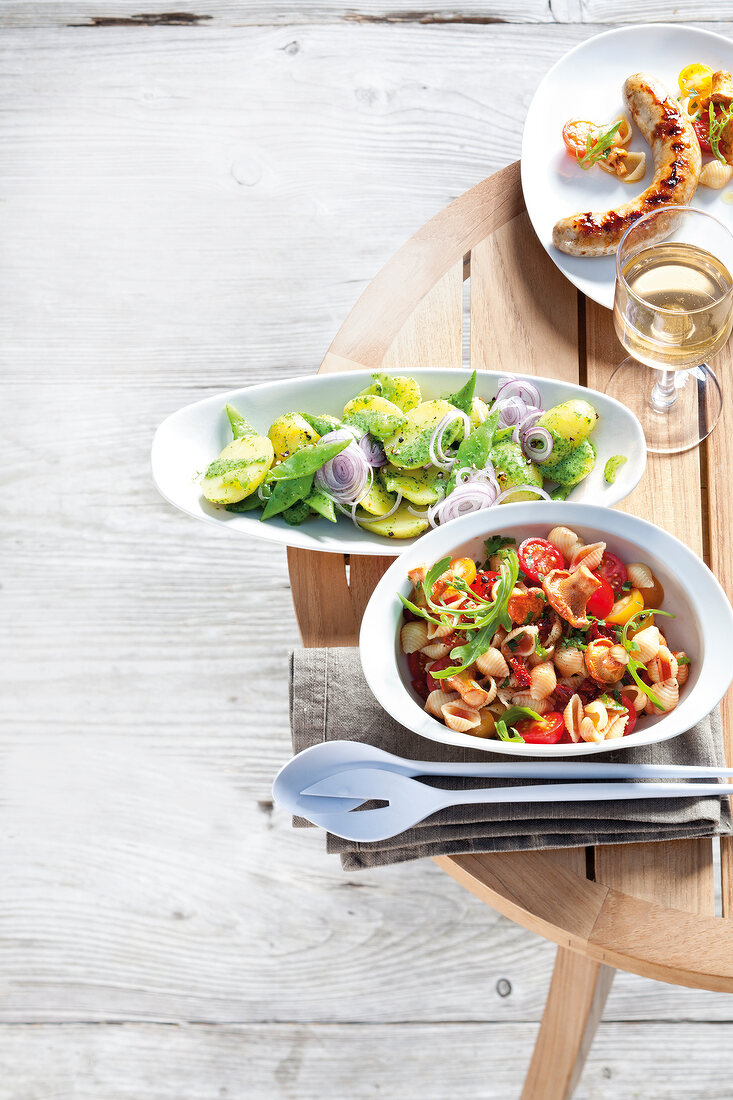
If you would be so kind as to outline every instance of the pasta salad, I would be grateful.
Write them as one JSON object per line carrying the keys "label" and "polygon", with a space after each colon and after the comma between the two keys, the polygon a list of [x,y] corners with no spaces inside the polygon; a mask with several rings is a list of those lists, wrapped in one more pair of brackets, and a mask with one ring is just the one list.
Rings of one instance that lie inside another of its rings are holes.
{"label": "pasta salad", "polygon": [[512,537],[492,536],[485,542],[485,561],[447,557],[428,568],[422,565],[408,573],[413,586],[409,600],[400,595],[403,610],[400,640],[413,688],[427,712],[453,730],[480,737],[532,744],[592,742],[622,738],[632,732],[639,717],[665,714],[677,706],[680,689],[688,679],[691,664],[684,651],[670,649],[663,631],[664,619],[674,616],[660,608],[665,598],[662,585],[645,562],[625,563],[601,541],[588,544],[572,529],[558,525],[545,537],[528,537],[517,547]]}
{"label": "pasta salad", "polygon": [[[233,437],[201,478],[201,491],[207,500],[232,512],[258,512],[263,522],[279,516],[295,527],[318,515],[335,524],[343,515],[367,531],[392,539],[407,539],[464,514],[507,502],[537,499],[564,499],[594,468],[597,456],[591,437],[598,417],[595,408],[579,397],[545,409],[538,388],[530,381],[503,374],[493,396],[478,394],[476,371],[458,391],[436,399],[425,399],[415,378],[374,373],[372,384],[349,400],[338,417],[319,411],[286,411],[271,424],[266,435],[256,431],[242,412],[228,405],[226,410]],[[610,484],[625,456],[606,456],[605,477]]]}

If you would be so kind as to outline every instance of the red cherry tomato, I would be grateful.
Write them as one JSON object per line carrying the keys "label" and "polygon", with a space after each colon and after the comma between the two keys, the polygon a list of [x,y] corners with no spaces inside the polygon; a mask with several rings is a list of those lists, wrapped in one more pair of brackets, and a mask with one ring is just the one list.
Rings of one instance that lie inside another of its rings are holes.
{"label": "red cherry tomato", "polygon": [[604,619],[610,613],[615,601],[614,593],[610,584],[597,573],[594,573],[600,584],[598,588],[593,592],[587,604],[587,613],[599,619]]}
{"label": "red cherry tomato", "polygon": [[629,735],[633,730],[637,721],[637,712],[631,699],[627,696],[622,694],[621,698],[624,706],[628,709],[628,718],[624,730],[624,736]]}
{"label": "red cherry tomato", "polygon": [[568,153],[577,158],[583,157],[587,151],[587,139],[590,135],[592,145],[596,141],[597,125],[589,121],[575,119],[567,121],[563,127],[562,136]]}
{"label": "red cherry tomato", "polygon": [[515,728],[527,744],[554,744],[560,741],[565,729],[564,719],[562,714],[555,712],[550,712],[538,720],[530,719],[524,719],[515,724]]}
{"label": "red cherry tomato", "polygon": [[701,150],[704,154],[712,155],[712,149],[709,138],[709,121],[695,119],[692,124],[699,142]]}
{"label": "red cherry tomato", "polygon": [[494,583],[499,575],[497,572],[481,570],[478,571],[474,580],[469,586],[472,591],[481,599],[488,600],[491,598],[491,590]]}
{"label": "red cherry tomato", "polygon": [[[432,675],[429,669],[426,674],[427,684],[430,691],[439,690],[446,690],[445,679],[435,679]],[[451,667],[451,666],[458,667],[448,656],[440,659],[431,664],[431,669],[438,671]]]}
{"label": "red cherry tomato", "polygon": [[609,584],[615,593],[619,592],[628,579],[626,567],[621,559],[614,553],[606,551],[603,555],[600,565],[594,572],[598,576]]}
{"label": "red cherry tomato", "polygon": [[523,541],[517,552],[520,566],[525,575],[534,582],[540,583],[542,577],[555,569],[564,569],[566,564],[562,555],[559,550],[546,540],[538,537],[532,537]]}

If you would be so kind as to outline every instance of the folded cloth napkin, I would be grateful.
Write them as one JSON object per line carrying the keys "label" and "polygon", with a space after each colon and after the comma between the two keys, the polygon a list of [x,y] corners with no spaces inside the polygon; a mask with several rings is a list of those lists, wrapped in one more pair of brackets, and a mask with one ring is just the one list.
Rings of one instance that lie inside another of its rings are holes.
{"label": "folded cloth napkin", "polygon": [[[327,851],[339,854],[345,870],[355,870],[430,856],[476,852],[495,852],[653,841],[720,835],[732,832],[728,798],[699,798],[631,800],[621,802],[472,805],[448,808],[392,839],[374,843],[355,843],[327,834]],[[508,762],[507,756],[443,745],[420,737],[390,718],[374,698],[363,677],[357,649],[352,648],[300,649],[291,655],[290,710],[293,746],[296,753],[321,741],[340,739],[362,741],[407,758],[448,762]],[[684,734],[658,744],[606,754],[602,760],[633,763],[725,765],[720,716],[718,709]],[[493,785],[491,780],[454,779],[425,780],[450,789]],[[295,827],[310,825],[304,818],[294,818]]]}

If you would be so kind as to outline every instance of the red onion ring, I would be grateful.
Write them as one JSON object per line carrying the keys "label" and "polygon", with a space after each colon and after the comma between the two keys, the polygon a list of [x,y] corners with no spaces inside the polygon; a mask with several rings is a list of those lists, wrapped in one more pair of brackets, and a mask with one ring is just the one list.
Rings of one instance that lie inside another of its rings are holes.
{"label": "red onion ring", "polygon": [[536,424],[543,414],[542,409],[533,409],[527,413],[526,417],[517,425],[512,435],[513,442],[521,443],[521,437],[523,433]]}
{"label": "red onion ring", "polygon": [[381,467],[387,464],[388,460],[383,447],[381,443],[373,438],[369,433],[365,433],[359,441],[359,446],[364,453],[368,464],[372,467]]}
{"label": "red onion ring", "polygon": [[336,502],[351,505],[361,499],[368,490],[373,473],[364,454],[347,429],[338,429],[320,438],[328,440],[351,438],[351,444],[315,472],[315,480],[319,487]]}
{"label": "red onion ring", "polygon": [[539,391],[535,385],[529,382],[510,376],[506,376],[508,379],[501,384],[497,393],[497,399],[505,400],[514,397],[518,397],[526,406],[541,407],[541,397]]}
{"label": "red onion ring", "polygon": [[506,399],[502,398],[497,398],[497,406],[500,410],[499,427],[504,428],[513,427],[519,425],[526,416],[528,410],[525,402],[519,396],[513,396]]}
{"label": "red onion ring", "polygon": [[469,418],[462,410],[454,409],[443,417],[432,432],[429,444],[429,456],[433,465],[446,471],[451,471],[456,458],[450,458],[443,453],[442,444],[443,436],[448,427],[458,419],[462,420],[466,434],[470,433],[471,427]]}
{"label": "red onion ring", "polygon": [[522,451],[525,456],[533,461],[540,463],[545,462],[552,453],[554,445],[553,437],[548,430],[540,425],[529,428],[523,432],[521,443]]}
{"label": "red onion ring", "polygon": [[495,489],[484,481],[473,481],[472,482],[458,486],[447,498],[432,507],[429,511],[428,519],[432,527],[448,522],[461,516],[493,506],[497,498]]}

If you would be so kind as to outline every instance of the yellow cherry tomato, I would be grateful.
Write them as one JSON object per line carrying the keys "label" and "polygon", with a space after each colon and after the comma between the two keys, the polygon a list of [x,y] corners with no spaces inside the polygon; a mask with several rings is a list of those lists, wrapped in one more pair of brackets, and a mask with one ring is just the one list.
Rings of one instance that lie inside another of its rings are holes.
{"label": "yellow cherry tomato", "polygon": [[[469,588],[476,576],[476,566],[472,559],[465,557],[452,559],[446,572],[436,583],[434,590],[435,599],[435,589],[441,587],[441,582],[450,578],[461,578]],[[460,599],[464,594],[449,584],[442,591],[443,599],[448,602]]]}
{"label": "yellow cherry tomato", "polygon": [[622,626],[631,618],[644,609],[644,600],[639,590],[633,588],[624,596],[615,602],[610,612],[605,618],[605,623]]}
{"label": "yellow cherry tomato", "polygon": [[694,63],[685,67],[680,73],[678,79],[679,86],[683,97],[694,97],[687,108],[691,113],[695,111],[700,98],[710,95],[712,90],[712,81],[713,71],[707,66],[698,63]]}
{"label": "yellow cherry tomato", "polygon": [[467,586],[471,585],[475,579],[477,573],[475,562],[471,559],[467,557],[462,557],[451,560],[449,570],[454,576],[464,580]]}

